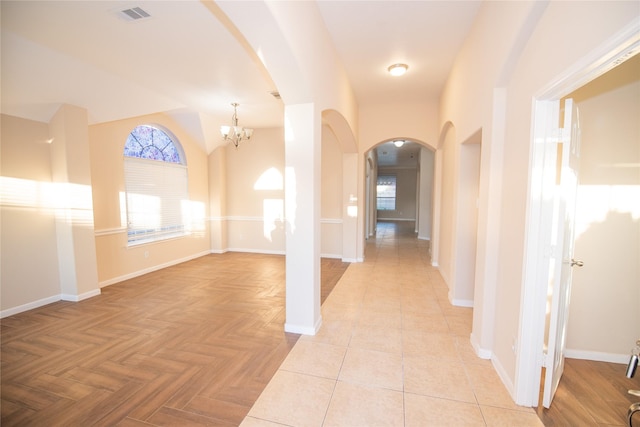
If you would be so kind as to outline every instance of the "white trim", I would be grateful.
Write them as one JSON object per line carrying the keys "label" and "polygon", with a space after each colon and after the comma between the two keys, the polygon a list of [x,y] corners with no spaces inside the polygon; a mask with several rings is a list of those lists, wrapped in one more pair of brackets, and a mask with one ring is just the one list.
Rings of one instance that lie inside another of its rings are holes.
{"label": "white trim", "polygon": [[127,228],[125,227],[120,227],[116,228],[110,228],[106,229],[94,230],[94,234],[96,237],[116,234],[127,233]]}
{"label": "white trim", "polygon": [[199,253],[195,254],[179,259],[174,260],[161,264],[144,269],[131,273],[127,274],[103,281],[99,283],[100,288],[101,288],[124,281],[133,278],[152,272],[168,267],[175,265],[210,254],[210,251],[204,251]]}
{"label": "white trim", "polygon": [[450,294],[450,299],[452,306],[473,308],[474,304],[474,300],[472,298],[471,300],[465,299],[451,299],[451,295]]}
{"label": "white trim", "polygon": [[363,262],[365,261],[361,258],[342,258],[342,262],[351,263],[358,263]]}
{"label": "white trim", "polygon": [[343,220],[339,218],[321,218],[320,221],[321,224],[342,224],[343,222]]}
{"label": "white trim", "polygon": [[342,255],[340,254],[335,254],[321,253],[320,256],[322,258],[340,259],[342,259]]}
{"label": "white trim", "polygon": [[539,99],[558,99],[563,97],[590,82],[614,68],[633,56],[640,47],[640,20],[634,19],[625,27],[595,49],[568,68],[539,92],[535,97]]}
{"label": "white trim", "polygon": [[60,295],[58,294],[53,296],[52,296],[35,301],[31,302],[18,306],[10,308],[0,311],[0,318],[3,318],[17,314],[30,310],[44,306],[52,303],[60,301]]}
{"label": "white trim", "polygon": [[631,353],[625,354],[620,354],[592,351],[569,349],[565,349],[565,357],[568,358],[586,360],[623,364],[628,364]]}
{"label": "white trim", "polygon": [[479,343],[474,334],[472,332],[470,335],[470,342],[473,348],[475,353],[479,358],[489,360],[493,357],[493,354],[491,350],[481,348]]}
{"label": "white trim", "polygon": [[[256,216],[227,216],[225,217],[209,217],[208,220],[211,221],[234,221],[257,222],[264,222],[264,217]],[[340,218],[321,218],[320,221],[321,224],[342,224],[343,220]]]}
{"label": "white trim", "polygon": [[[266,250],[251,248],[228,248],[223,250],[210,250],[210,254],[222,254],[228,252],[255,253],[261,254],[276,255],[286,255],[286,252],[281,250]],[[343,262],[363,262],[363,259],[348,259],[342,258],[342,254],[338,254],[320,253],[321,258],[342,259]]]}
{"label": "white trim", "polygon": [[219,219],[221,220],[232,221],[239,221],[258,222],[263,222],[264,218],[263,217],[249,216],[229,216],[225,217]]}
{"label": "white trim", "polygon": [[516,404],[530,407],[538,405],[540,382],[540,371],[542,367],[541,355],[544,342],[544,328],[548,269],[549,261],[549,242],[544,239],[550,229],[550,218],[545,213],[549,202],[545,197],[545,187],[543,171],[545,150],[556,150],[537,139],[544,141],[546,131],[551,125],[559,113],[558,102],[534,101],[532,111],[531,145],[526,215],[525,248],[523,259],[522,291],[520,301],[520,323],[518,329],[518,342],[516,354],[515,388]]}
{"label": "white trim", "polygon": [[63,300],[64,301],[78,302],[101,294],[101,289],[96,289],[79,295],[59,294],[38,300],[4,310],[0,311],[0,318],[4,318],[10,316],[41,307],[53,303]]}
{"label": "white trim", "polygon": [[101,289],[94,289],[94,290],[77,295],[66,294],[62,294],[60,295],[60,299],[64,301],[79,302],[81,301],[101,294]]}
{"label": "white trim", "polygon": [[285,255],[285,251],[281,250],[268,250],[249,248],[227,248],[226,251],[229,252],[255,253],[261,254],[276,255]]}
{"label": "white trim", "polygon": [[409,218],[387,218],[377,217],[378,221],[408,221],[406,222],[412,221],[416,221],[416,219],[414,217],[413,219]]}
{"label": "white trim", "polygon": [[313,336],[318,332],[322,323],[322,317],[319,317],[314,326],[310,327],[298,325],[293,325],[285,322],[284,328],[285,332],[293,333],[298,334],[309,335]]}

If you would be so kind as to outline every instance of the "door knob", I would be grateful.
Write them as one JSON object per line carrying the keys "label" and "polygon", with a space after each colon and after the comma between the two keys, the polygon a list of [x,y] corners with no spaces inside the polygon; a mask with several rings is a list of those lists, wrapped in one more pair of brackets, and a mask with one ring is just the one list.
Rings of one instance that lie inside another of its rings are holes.
{"label": "door knob", "polygon": [[580,260],[571,259],[571,264],[569,264],[573,267],[574,266],[582,267],[584,264],[584,262]]}

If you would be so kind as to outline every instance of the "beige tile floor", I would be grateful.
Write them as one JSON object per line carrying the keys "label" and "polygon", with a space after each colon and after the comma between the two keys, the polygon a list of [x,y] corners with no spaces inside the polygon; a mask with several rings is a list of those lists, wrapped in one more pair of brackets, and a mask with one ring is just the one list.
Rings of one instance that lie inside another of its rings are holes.
{"label": "beige tile floor", "polygon": [[428,242],[415,239],[413,223],[403,224],[379,224],[377,238],[368,240],[364,263],[351,264],[322,307],[323,326],[317,335],[301,337],[243,421],[242,427],[269,426],[489,426],[542,426],[533,409],[516,406],[498,377],[490,362],[476,357],[469,343],[473,309],[452,306],[447,299],[447,286],[428,258]]}

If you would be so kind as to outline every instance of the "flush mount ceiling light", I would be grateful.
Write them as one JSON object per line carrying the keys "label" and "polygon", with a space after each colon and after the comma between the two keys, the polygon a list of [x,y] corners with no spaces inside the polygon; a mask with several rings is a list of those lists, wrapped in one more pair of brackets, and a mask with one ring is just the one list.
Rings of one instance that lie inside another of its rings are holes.
{"label": "flush mount ceiling light", "polygon": [[388,67],[388,72],[393,76],[400,76],[404,75],[407,71],[408,69],[408,65],[406,64],[398,63],[392,65]]}
{"label": "flush mount ceiling light", "polygon": [[403,146],[405,142],[404,140],[396,140],[393,142],[394,146],[399,148]]}
{"label": "flush mount ceiling light", "polygon": [[234,113],[232,117],[232,126],[226,126],[224,125],[220,127],[221,134],[225,140],[230,140],[237,149],[241,141],[246,140],[250,140],[254,129],[244,128],[238,125],[237,107],[240,105],[237,103],[230,104],[234,107]]}

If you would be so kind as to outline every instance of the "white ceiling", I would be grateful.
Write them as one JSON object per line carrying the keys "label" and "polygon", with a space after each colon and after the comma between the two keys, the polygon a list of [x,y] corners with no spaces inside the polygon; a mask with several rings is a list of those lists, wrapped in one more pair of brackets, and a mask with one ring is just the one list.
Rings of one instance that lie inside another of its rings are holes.
{"label": "white ceiling", "polygon": [[[240,125],[256,128],[282,126],[282,103],[269,93],[278,89],[261,72],[240,45],[204,4],[193,0],[171,1],[13,1],[1,0],[2,41],[1,86],[2,113],[47,122],[63,102],[87,108],[91,124],[159,112],[169,112],[186,127],[209,153],[219,142],[211,130],[229,122],[232,113],[231,102],[239,102]],[[359,104],[397,102],[413,102],[438,97],[454,60],[479,8],[480,1],[321,1],[317,4],[350,79]],[[119,11],[136,6],[143,8],[152,17],[128,22]],[[387,66],[398,62],[409,63],[409,72],[401,78],[390,78],[386,71]]]}
{"label": "white ceiling", "polygon": [[395,146],[393,140],[379,145],[375,148],[377,155],[377,163],[378,167],[383,168],[387,167],[394,168],[417,168],[420,155],[421,145],[411,141],[405,141],[403,145],[400,147]]}

